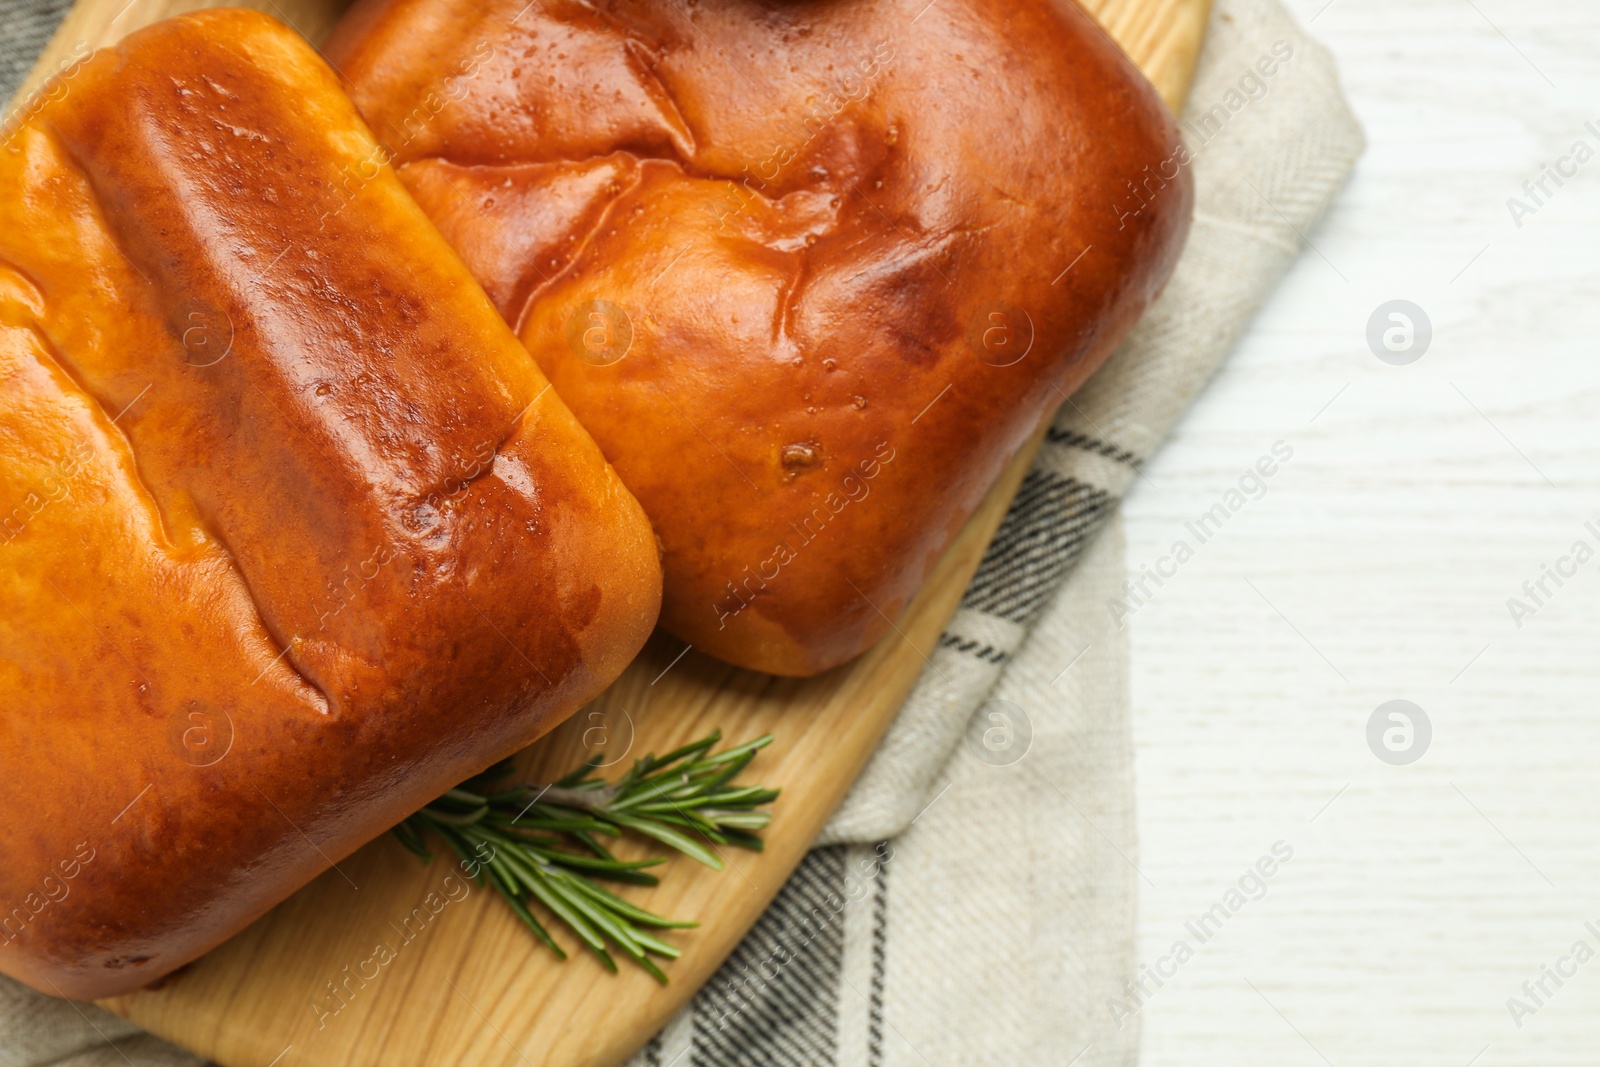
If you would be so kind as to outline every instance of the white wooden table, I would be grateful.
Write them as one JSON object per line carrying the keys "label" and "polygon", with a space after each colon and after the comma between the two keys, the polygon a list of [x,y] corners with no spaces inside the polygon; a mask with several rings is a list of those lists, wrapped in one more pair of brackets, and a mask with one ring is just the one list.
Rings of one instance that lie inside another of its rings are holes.
{"label": "white wooden table", "polygon": [[[1155,964],[1182,938],[1197,952],[1147,998],[1141,1013],[1146,1065],[1538,1067],[1600,1063],[1600,957],[1577,965],[1574,941],[1600,952],[1600,559],[1589,560],[1517,628],[1507,606],[1578,540],[1600,542],[1600,438],[1600,3],[1568,0],[1290,0],[1290,7],[1334,53],[1371,145],[1355,176],[1295,269],[1126,503],[1129,567],[1152,563],[1278,439],[1294,448],[1293,460],[1131,620],[1143,870],[1140,963]],[[1411,366],[1380,363],[1365,341],[1369,314],[1395,297],[1418,303],[1433,321],[1432,347]],[[1368,716],[1395,697],[1421,705],[1434,728],[1427,753],[1408,767],[1385,764],[1367,747]],[[1187,928],[1281,840],[1294,854],[1203,946]],[[1585,140],[1596,156],[1535,206],[1521,186]],[[1506,204],[1515,195],[1537,209],[1516,226]],[[1577,972],[1538,993],[1544,967]],[[1513,1021],[1509,997],[1532,1009]]]}

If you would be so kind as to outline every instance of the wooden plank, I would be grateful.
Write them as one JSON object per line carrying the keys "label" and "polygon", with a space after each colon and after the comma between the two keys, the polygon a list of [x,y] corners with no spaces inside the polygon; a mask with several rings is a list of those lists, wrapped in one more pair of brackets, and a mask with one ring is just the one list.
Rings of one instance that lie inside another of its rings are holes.
{"label": "wooden plank", "polygon": [[[758,759],[747,778],[784,788],[763,854],[728,852],[728,870],[718,874],[685,859],[673,860],[660,887],[628,894],[643,906],[703,925],[672,936],[685,955],[670,965],[671,984],[663,988],[636,967],[613,976],[582,955],[563,965],[533,940],[490,892],[478,889],[449,904],[409,941],[395,930],[452,869],[441,863],[426,869],[387,837],[362,849],[235,938],[155,990],[107,1000],[105,1006],[150,1030],[228,1066],[511,1064],[537,1062],[562,1067],[612,1067],[634,1052],[710,977],[783,884],[857,775],[921,671],[1037,451],[1043,428],[1011,462],[890,636],[857,661],[810,680],[783,679],[727,667],[659,633],[610,691],[520,757],[529,780],[549,780],[597,749],[609,761],[649,750],[663,751],[718,727],[734,742],[772,731],[779,739]],[[1181,105],[1202,39],[1211,0],[1091,0],[1085,4],[1175,106]],[[79,0],[16,99],[21,102],[73,50],[110,44],[143,25],[208,3],[185,0]],[[253,1],[318,42],[339,16],[339,0]],[[380,940],[397,947],[394,960],[380,966],[368,962]],[[347,1003],[334,1013],[328,983],[347,983]]]}

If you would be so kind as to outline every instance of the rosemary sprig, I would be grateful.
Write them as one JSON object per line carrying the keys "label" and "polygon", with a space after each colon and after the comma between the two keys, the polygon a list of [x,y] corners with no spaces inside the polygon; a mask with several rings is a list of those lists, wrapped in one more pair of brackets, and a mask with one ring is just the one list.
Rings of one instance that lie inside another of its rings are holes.
{"label": "rosemary sprig", "polygon": [[509,759],[451,790],[394,828],[400,843],[427,862],[434,858],[424,839],[429,833],[443,840],[476,874],[478,883],[492,885],[527,926],[560,959],[567,955],[532,911],[534,901],[572,931],[609,970],[617,969],[610,952],[614,946],[665,984],[667,976],[650,957],[677,958],[681,951],[649,930],[694,927],[696,923],[670,920],[633,905],[597,883],[596,879],[639,885],[659,884],[646,869],[666,862],[666,856],[633,861],[619,860],[599,839],[632,831],[720,871],[724,864],[714,848],[725,845],[762,850],[760,832],[770,821],[770,812],[755,810],[776,800],[780,791],[732,783],[759,751],[773,740],[771,734],[715,754],[711,751],[722,738],[717,732],[663,756],[645,755],[615,785],[593,776],[597,756],[551,785],[496,786],[513,771]]}

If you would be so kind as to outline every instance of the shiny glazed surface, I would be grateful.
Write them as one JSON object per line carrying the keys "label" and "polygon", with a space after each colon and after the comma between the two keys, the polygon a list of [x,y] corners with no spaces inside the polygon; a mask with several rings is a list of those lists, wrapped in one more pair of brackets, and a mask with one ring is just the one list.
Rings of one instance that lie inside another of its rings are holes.
{"label": "shiny glazed surface", "polygon": [[395,178],[329,69],[296,34],[258,13],[217,10],[160,23],[72,68],[23,111],[0,148],[0,775],[0,969],[46,992],[88,998],[138,988],[205,951],[437,794],[539,736],[615,678],[649,634],[661,596],[657,548],[643,513],[463,266]]}
{"label": "shiny glazed surface", "polygon": [[1088,16],[1066,0],[710,0],[688,4],[629,0],[357,0],[327,50],[408,187],[474,272],[650,515],[665,553],[664,626],[696,646],[745,667],[810,675],[851,658],[883,635],[1011,455],[1048,414],[1099,365],[1166,281],[1187,231],[1193,192],[1175,125],[1151,87]]}

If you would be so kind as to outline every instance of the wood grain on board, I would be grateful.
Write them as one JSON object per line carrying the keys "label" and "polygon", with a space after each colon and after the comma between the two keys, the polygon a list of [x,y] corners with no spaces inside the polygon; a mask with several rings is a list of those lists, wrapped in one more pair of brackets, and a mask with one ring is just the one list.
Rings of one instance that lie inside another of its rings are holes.
{"label": "wood grain on board", "polygon": [[[230,1067],[509,1065],[536,1061],[552,1067],[611,1067],[630,1056],[711,976],[783,884],[859,772],[928,659],[1043,439],[1041,430],[1005,470],[890,636],[853,663],[808,680],[784,679],[728,667],[659,632],[624,675],[598,700],[519,757],[526,780],[549,781],[595,752],[626,767],[626,754],[667,750],[718,727],[734,743],[771,731],[778,737],[744,777],[783,789],[763,854],[727,851],[728,870],[718,873],[681,857],[669,863],[661,886],[628,893],[641,906],[702,925],[670,935],[685,953],[668,967],[672,982],[664,987],[624,959],[616,976],[581,954],[563,964],[534,940],[491,892],[477,888],[446,906],[415,939],[402,942],[393,929],[454,869],[442,861],[426,868],[386,836],[362,849],[160,988],[108,1000],[105,1006],[160,1035]],[[1177,108],[1189,85],[1211,0],[1088,0],[1085,5]],[[104,46],[163,17],[211,5],[197,0],[78,0],[17,97],[23,100],[75,49]],[[317,43],[341,14],[341,0],[258,0],[247,4],[277,16]],[[396,946],[395,957],[341,1002],[327,990],[370,957],[380,940]]]}

